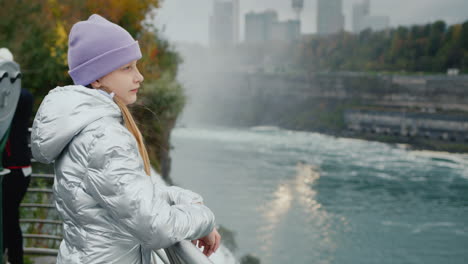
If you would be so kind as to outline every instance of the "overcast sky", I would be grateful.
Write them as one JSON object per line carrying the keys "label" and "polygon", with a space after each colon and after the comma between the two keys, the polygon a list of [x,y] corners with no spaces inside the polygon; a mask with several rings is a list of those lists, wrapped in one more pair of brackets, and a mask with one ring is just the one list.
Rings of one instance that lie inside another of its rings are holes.
{"label": "overcast sky", "polygon": [[[385,15],[390,16],[390,22],[392,27],[400,25],[422,24],[441,19],[450,24],[458,23],[468,20],[468,0],[371,0],[371,15]],[[208,44],[208,21],[212,11],[212,6],[213,0],[162,0],[162,6],[157,12],[156,24],[160,28],[164,27],[164,33],[167,38],[174,41],[195,42],[204,44]],[[241,15],[240,38],[243,39],[244,25],[244,14],[250,11],[262,11],[269,8],[274,9],[278,12],[280,20],[284,20],[294,18],[294,13],[290,5],[291,0],[240,0],[240,11]],[[304,0],[304,10],[302,14],[302,33],[312,33],[316,31],[316,12],[317,0]],[[351,29],[351,20],[352,4],[361,2],[363,0],[343,0],[343,12],[346,22],[345,28],[350,31]]]}

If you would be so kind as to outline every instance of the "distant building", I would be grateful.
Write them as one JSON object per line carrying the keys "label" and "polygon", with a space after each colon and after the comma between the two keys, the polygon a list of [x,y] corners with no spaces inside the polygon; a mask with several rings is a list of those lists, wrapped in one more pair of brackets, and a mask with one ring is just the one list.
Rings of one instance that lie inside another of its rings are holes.
{"label": "distant building", "polygon": [[246,43],[263,43],[269,41],[289,41],[299,39],[301,34],[301,24],[299,20],[290,20],[282,22],[278,21],[278,15],[276,11],[272,10],[269,10],[259,13],[250,12],[245,15],[245,39]]}
{"label": "distant building", "polygon": [[234,45],[239,42],[239,0],[226,1],[224,0],[215,0],[213,4],[213,13],[210,19],[210,45],[216,47],[229,47]]}
{"label": "distant building", "polygon": [[270,39],[274,41],[287,41],[296,40],[300,38],[301,34],[300,30],[301,24],[299,20],[287,20],[289,21],[279,22],[275,23],[272,28],[271,32]]}
{"label": "distant building", "polygon": [[250,12],[245,15],[245,41],[248,43],[261,43],[270,40],[272,29],[274,24],[278,22],[278,15],[276,11],[272,10],[268,10],[261,13]]}
{"label": "distant building", "polygon": [[317,14],[317,34],[332,34],[344,30],[344,16],[342,12],[342,0],[318,0],[317,5],[318,3]]}
{"label": "distant building", "polygon": [[353,7],[353,33],[359,33],[366,29],[371,29],[375,31],[383,30],[389,27],[390,23],[390,18],[387,16],[380,16],[370,15],[370,0],[364,0],[364,3],[354,4]]}

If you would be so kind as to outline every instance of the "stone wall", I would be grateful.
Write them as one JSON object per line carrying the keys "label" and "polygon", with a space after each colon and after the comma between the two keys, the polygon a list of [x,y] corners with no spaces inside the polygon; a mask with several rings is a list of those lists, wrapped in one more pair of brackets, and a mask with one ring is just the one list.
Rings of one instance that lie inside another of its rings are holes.
{"label": "stone wall", "polygon": [[345,113],[345,118],[348,129],[361,133],[371,133],[396,136],[399,137],[422,137],[430,139],[464,143],[468,144],[468,118],[461,116],[421,113],[408,113],[394,112],[372,111],[348,110]]}

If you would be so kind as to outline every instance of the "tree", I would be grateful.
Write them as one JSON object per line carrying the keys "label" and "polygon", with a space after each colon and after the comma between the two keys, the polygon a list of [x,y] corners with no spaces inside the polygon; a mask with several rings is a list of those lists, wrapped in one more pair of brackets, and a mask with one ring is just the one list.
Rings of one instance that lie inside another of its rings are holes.
{"label": "tree", "polygon": [[295,61],[310,72],[333,70],[334,71],[346,70],[357,71],[372,71],[445,72],[448,67],[459,67],[463,73],[468,71],[468,21],[460,25],[453,25],[449,27],[442,20],[437,22],[421,26],[417,25],[409,27],[401,26],[395,29],[374,32],[369,29],[356,34],[343,32],[327,36],[314,36],[305,40],[304,45],[300,45],[301,52]]}
{"label": "tree", "polygon": [[462,24],[462,26],[460,36],[460,44],[464,51],[468,51],[468,21]]}
{"label": "tree", "polygon": [[131,109],[146,141],[151,163],[167,178],[169,170],[168,152],[169,148],[169,135],[177,117],[185,104],[185,98],[182,87],[176,80],[178,66],[181,61],[180,57],[173,50],[168,42],[159,38],[157,30],[149,24],[144,24],[143,21],[154,14],[152,11],[159,6],[159,0],[103,0],[99,1],[89,0],[44,0],[40,1],[1,1],[0,16],[0,46],[10,48],[21,67],[23,75],[22,85],[32,91],[35,96],[35,110],[50,89],[72,83],[71,79],[68,74],[67,51],[68,47],[68,33],[75,22],[87,19],[92,13],[97,13],[122,26],[139,42],[143,57],[139,62],[140,70],[145,77],[140,98],[144,97],[148,100],[141,100]]}

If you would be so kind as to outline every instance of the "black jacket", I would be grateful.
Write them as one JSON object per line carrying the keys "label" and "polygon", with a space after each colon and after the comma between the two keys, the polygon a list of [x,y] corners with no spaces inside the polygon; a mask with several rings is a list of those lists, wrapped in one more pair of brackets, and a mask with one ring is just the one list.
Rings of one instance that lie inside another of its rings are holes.
{"label": "black jacket", "polygon": [[31,152],[28,146],[30,136],[28,130],[32,113],[33,101],[33,96],[26,88],[22,88],[18,103],[12,122],[8,140],[3,153],[3,167],[7,168],[29,166],[31,163]]}

